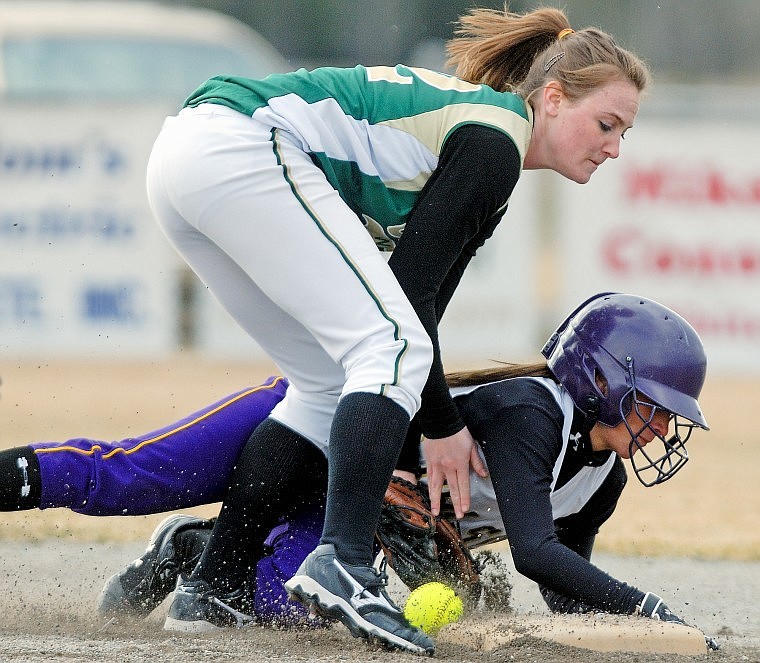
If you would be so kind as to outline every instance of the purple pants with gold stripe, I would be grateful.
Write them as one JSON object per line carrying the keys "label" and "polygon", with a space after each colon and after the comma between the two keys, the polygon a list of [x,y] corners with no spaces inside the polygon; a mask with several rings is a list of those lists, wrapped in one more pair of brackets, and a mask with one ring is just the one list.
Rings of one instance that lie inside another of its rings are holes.
{"label": "purple pants with gold stripe", "polygon": [[[138,515],[169,511],[222,501],[233,468],[241,451],[255,428],[284,396],[288,382],[282,377],[271,377],[261,385],[239,391],[172,424],[142,436],[111,442],[82,438],[53,443],[36,443],[31,445],[39,461],[42,488],[40,508],[64,507],[86,515]],[[325,513],[321,509],[300,514],[291,522],[283,523],[272,531],[266,543],[270,553],[257,562],[254,607],[258,619],[281,625],[310,624],[305,607],[289,602],[283,584],[294,574],[303,560],[318,545]]]}
{"label": "purple pants with gold stripe", "polygon": [[142,436],[111,442],[82,438],[61,443],[44,442],[31,445],[39,461],[42,487],[40,508],[65,507],[85,515],[140,515],[176,510],[223,500],[231,472],[243,447],[258,424],[267,417],[274,405],[284,397],[288,382],[283,377],[271,377],[260,386],[244,389],[170,425]]}

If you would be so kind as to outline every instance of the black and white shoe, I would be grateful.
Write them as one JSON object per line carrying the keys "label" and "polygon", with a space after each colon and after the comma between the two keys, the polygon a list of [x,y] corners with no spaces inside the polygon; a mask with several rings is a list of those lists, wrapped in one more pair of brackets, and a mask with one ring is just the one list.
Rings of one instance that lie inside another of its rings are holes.
{"label": "black and white shoe", "polygon": [[245,604],[245,594],[242,588],[225,595],[215,593],[206,582],[200,580],[180,583],[175,590],[173,599],[164,626],[164,630],[172,631],[199,632],[212,631],[221,628],[240,628],[253,624],[256,618],[241,611]]}
{"label": "black and white shoe", "polygon": [[351,566],[343,563],[336,557],[334,545],[322,543],[304,561],[294,576],[284,584],[290,597],[308,606],[322,617],[337,620],[344,624],[353,636],[377,641],[388,648],[399,649],[415,653],[433,655],[435,647],[433,640],[422,631],[410,625],[399,608],[395,605],[386,593],[387,575],[369,566]]}
{"label": "black and white shoe", "polygon": [[[189,576],[197,562],[214,521],[185,515],[177,514],[166,517],[155,529],[150,538],[148,546],[142,556],[138,558],[107,580],[99,596],[97,607],[99,614],[104,617],[125,616],[133,618],[145,618],[175,589],[180,574]],[[176,534],[193,529],[198,530],[198,541],[190,541],[180,547],[175,540]]]}

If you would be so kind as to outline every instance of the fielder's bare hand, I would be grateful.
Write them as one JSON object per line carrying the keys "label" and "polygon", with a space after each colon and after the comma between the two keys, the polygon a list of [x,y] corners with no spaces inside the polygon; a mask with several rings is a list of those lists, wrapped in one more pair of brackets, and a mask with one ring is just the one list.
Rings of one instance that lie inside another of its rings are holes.
{"label": "fielder's bare hand", "polygon": [[466,426],[454,435],[444,438],[423,440],[423,452],[425,457],[431,510],[434,516],[440,515],[440,501],[444,482],[448,483],[451,502],[457,519],[461,519],[470,506],[470,483],[469,476],[471,467],[481,478],[488,475],[485,465],[478,452],[477,444]]}

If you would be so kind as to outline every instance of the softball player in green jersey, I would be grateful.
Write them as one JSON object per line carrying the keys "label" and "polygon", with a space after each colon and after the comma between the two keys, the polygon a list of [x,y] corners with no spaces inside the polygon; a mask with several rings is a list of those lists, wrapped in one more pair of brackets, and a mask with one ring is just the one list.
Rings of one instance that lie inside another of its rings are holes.
{"label": "softball player in green jersey", "polygon": [[385,574],[373,568],[372,542],[386,488],[406,436],[425,437],[431,501],[437,511],[444,481],[448,482],[455,511],[460,518],[469,506],[469,469],[485,475],[482,460],[445,384],[437,325],[469,261],[497,227],[523,168],[548,168],[583,183],[604,160],[617,156],[622,133],[632,125],[648,74],[642,62],[593,28],[573,33],[562,11],[545,9],[522,15],[478,9],[462,19],[462,31],[449,45],[460,77],[404,66],[306,69],[258,80],[217,76],[190,95],[181,113],[166,120],[148,163],[147,187],[152,210],[167,237],[223,306],[275,361],[290,381],[286,396],[255,431],[243,451],[214,530],[195,571],[176,592],[167,624],[182,631],[202,628],[220,602],[240,610],[241,590],[271,528],[298,507],[296,488],[311,471],[302,456],[312,442],[328,456],[328,488],[324,529],[319,546],[287,584],[288,592],[324,616],[341,620],[353,634],[413,652],[433,652],[433,640],[409,624],[384,592]]}

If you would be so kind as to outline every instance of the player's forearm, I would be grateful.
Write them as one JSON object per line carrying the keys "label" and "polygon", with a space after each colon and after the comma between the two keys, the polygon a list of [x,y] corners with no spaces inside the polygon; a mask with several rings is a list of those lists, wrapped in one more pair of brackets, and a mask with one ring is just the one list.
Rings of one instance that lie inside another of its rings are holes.
{"label": "player's forearm", "polygon": [[572,601],[557,603],[566,607],[585,605],[588,609],[603,612],[622,614],[632,614],[643,597],[643,593],[639,589],[611,576],[565,546],[555,539],[531,550],[522,547],[518,550],[512,550],[517,571],[555,593]]}

